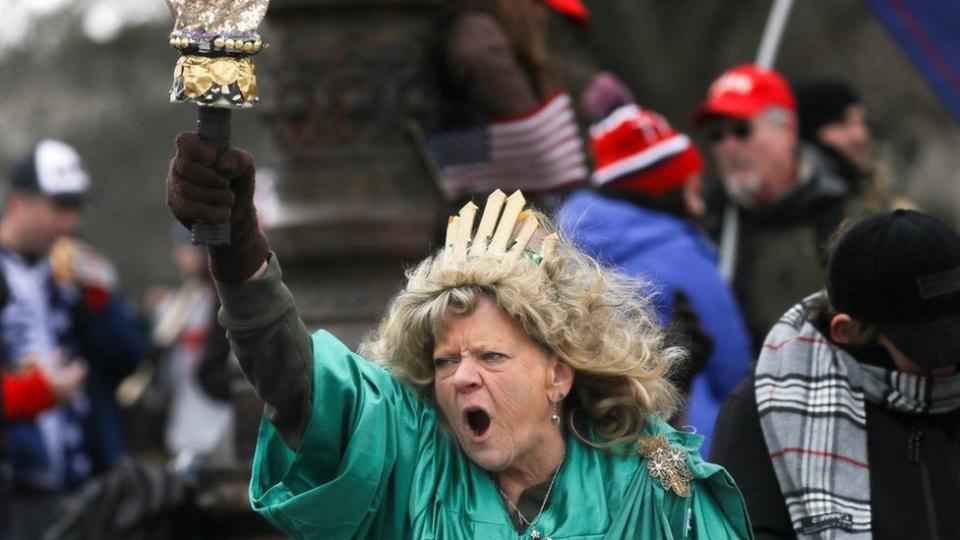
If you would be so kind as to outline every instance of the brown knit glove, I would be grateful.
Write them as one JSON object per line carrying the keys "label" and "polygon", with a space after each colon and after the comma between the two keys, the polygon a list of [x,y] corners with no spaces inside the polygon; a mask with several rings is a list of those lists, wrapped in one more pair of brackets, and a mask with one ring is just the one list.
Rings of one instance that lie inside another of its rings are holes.
{"label": "brown knit glove", "polygon": [[237,282],[245,280],[255,273],[267,259],[268,245],[259,230],[253,199],[255,184],[255,165],[252,156],[243,150],[231,149],[217,157],[216,150],[194,133],[180,133],[176,140],[177,152],[171,163],[166,181],[166,203],[173,216],[188,228],[196,221],[207,223],[231,223],[231,245],[209,248],[211,274],[217,280],[223,282]]}

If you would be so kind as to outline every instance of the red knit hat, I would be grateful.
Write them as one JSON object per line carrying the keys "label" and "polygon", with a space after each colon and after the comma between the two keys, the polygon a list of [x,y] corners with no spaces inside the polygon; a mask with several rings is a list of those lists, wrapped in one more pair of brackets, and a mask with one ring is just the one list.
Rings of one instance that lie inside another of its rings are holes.
{"label": "red knit hat", "polygon": [[589,15],[588,11],[581,0],[543,0],[547,5],[556,11],[573,19],[584,24],[589,20]]}
{"label": "red knit hat", "polygon": [[633,104],[627,104],[613,111],[610,115],[591,126],[590,133],[596,168],[590,180],[596,186],[612,185],[618,188],[636,191],[652,196],[662,196],[679,188],[693,175],[702,171],[704,166],[703,160],[699,152],[686,135],[675,132],[662,116],[652,111],[644,110]]}
{"label": "red knit hat", "polygon": [[763,111],[768,106],[778,106],[796,112],[796,103],[793,93],[785,79],[774,70],[766,69],[750,64],[745,64],[730,69],[721,75],[709,88],[707,98],[694,115],[694,123],[700,125],[708,116],[726,116],[744,119],[750,118]]}

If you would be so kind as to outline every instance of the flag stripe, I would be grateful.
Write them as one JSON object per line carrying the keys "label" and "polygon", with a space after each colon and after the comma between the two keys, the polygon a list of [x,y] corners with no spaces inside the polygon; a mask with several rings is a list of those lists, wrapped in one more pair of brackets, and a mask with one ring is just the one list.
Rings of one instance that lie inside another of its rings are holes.
{"label": "flag stripe", "polygon": [[583,144],[578,132],[569,96],[560,94],[531,114],[520,118],[496,121],[488,125],[430,135],[426,142],[427,150],[440,175],[441,186],[449,197],[455,197],[469,190],[484,191],[496,188],[542,191],[584,181],[589,175]]}

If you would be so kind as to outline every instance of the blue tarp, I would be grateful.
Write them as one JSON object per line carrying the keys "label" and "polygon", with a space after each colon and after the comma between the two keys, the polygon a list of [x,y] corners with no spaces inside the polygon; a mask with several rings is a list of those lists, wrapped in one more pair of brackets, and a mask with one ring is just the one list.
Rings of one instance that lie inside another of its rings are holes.
{"label": "blue tarp", "polygon": [[865,0],[878,18],[901,45],[932,88],[950,111],[960,120],[960,0]]}

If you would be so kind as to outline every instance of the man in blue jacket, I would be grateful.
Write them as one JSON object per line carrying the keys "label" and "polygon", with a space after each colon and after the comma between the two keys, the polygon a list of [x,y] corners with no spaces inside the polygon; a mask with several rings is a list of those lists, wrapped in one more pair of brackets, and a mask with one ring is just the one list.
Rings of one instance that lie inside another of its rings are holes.
{"label": "man in blue jacket", "polygon": [[12,471],[13,495],[12,538],[39,538],[43,527],[50,524],[59,498],[115,464],[125,450],[117,409],[113,400],[115,388],[145,354],[145,340],[137,321],[115,288],[116,274],[112,264],[88,246],[70,238],[78,227],[80,209],[90,181],[74,149],[60,141],[42,140],[10,173],[0,225],[0,368],[7,374],[37,366],[52,369],[80,361],[89,367],[84,391],[72,400],[45,411],[34,418],[9,423],[4,428],[8,445],[7,466],[1,468]]}
{"label": "man in blue jacket", "polygon": [[718,272],[715,251],[695,221],[704,213],[700,175],[704,160],[688,137],[674,131],[662,116],[634,105],[629,91],[612,75],[600,74],[584,94],[584,109],[597,120],[590,129],[596,169],[590,180],[595,190],[583,190],[573,194],[557,214],[561,228],[587,253],[649,283],[655,292],[660,323],[672,325],[677,333],[695,333],[693,344],[708,342],[713,347],[691,347],[691,361],[677,384],[690,393],[686,417],[678,422],[691,425],[706,437],[701,452],[709,452],[710,437],[719,408],[726,395],[746,376],[752,356],[748,335],[733,294]]}

